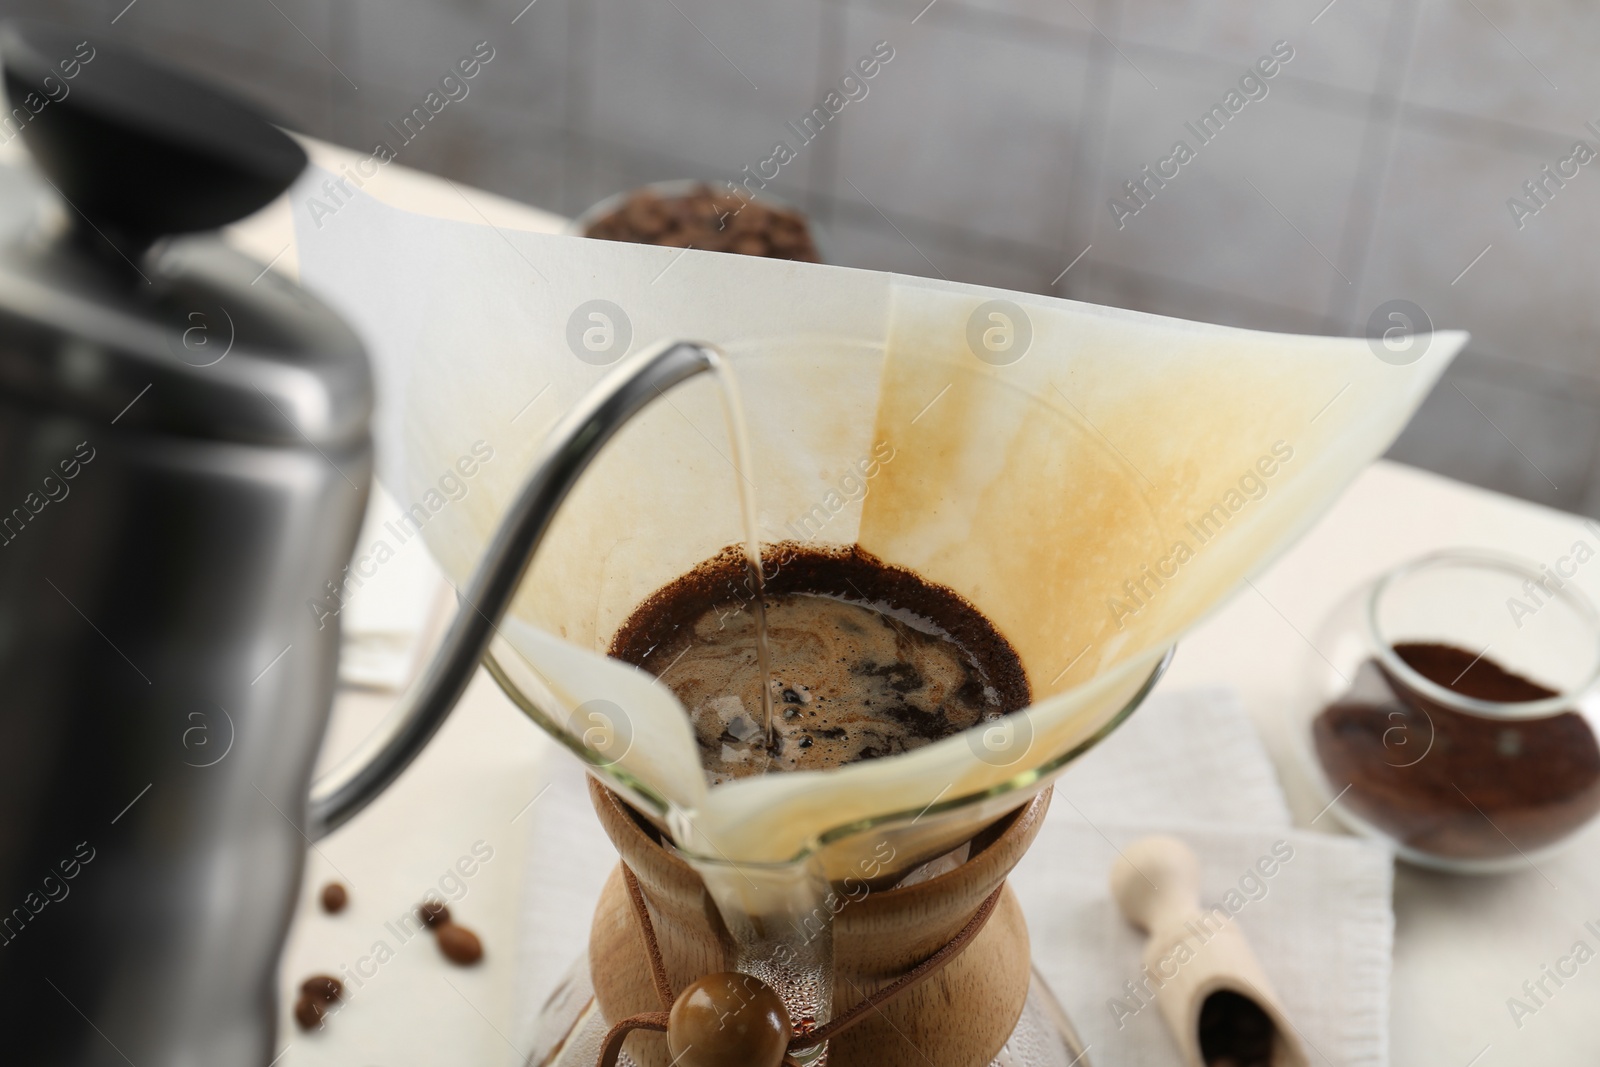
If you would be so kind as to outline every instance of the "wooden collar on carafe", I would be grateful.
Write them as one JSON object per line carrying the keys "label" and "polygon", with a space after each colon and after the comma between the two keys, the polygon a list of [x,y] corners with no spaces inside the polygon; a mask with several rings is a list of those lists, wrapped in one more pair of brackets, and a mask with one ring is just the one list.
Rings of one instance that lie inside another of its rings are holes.
{"label": "wooden collar on carafe", "polygon": [[[947,943],[931,956],[895,981],[862,1000],[849,1010],[813,1031],[791,1036],[782,1063],[788,1067],[798,1067],[794,1054],[822,1044],[858,1023],[869,1013],[936,974],[967,947],[982,929],[996,908],[1004,888],[1003,882],[984,900],[968,923]],[[666,1034],[671,1010],[677,998],[672,991],[659,945],[641,888],[631,869],[624,863],[621,867],[629,898],[636,916],[650,967],[652,982],[662,1005],[662,1011],[636,1014],[620,1021],[609,1029],[602,1046],[596,1067],[616,1067],[625,1039],[635,1030]]]}

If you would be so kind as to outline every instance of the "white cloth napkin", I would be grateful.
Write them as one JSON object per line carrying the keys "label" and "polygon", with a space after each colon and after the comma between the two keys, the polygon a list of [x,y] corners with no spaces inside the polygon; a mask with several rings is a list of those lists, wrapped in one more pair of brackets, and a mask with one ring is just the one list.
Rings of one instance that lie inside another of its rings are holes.
{"label": "white cloth napkin", "polygon": [[[1054,807],[1039,837],[1011,879],[1028,919],[1035,962],[1074,1022],[1095,1064],[1114,1067],[1176,1067],[1181,1060],[1156,1006],[1131,993],[1125,983],[1140,981],[1143,935],[1124,921],[1107,890],[1106,876],[1117,850],[1157,829],[1186,841],[1203,860],[1203,904],[1219,904],[1231,889],[1247,901],[1234,919],[1247,937],[1305,1043],[1313,1066],[1387,1065],[1388,996],[1392,923],[1390,904],[1391,859],[1385,850],[1362,840],[1262,826],[1236,827],[1173,822],[1156,827],[1085,822]],[[1256,863],[1276,846],[1294,851],[1270,879],[1251,878]]]}
{"label": "white cloth napkin", "polygon": [[[1392,931],[1390,855],[1377,845],[1351,838],[1294,830],[1270,761],[1245,713],[1225,690],[1157,693],[1101,746],[1087,754],[1059,780],[1051,811],[1034,845],[1011,878],[1028,917],[1035,961],[1089,1046],[1087,1061],[1102,1067],[1179,1067],[1179,1055],[1156,1009],[1130,997],[1123,983],[1140,979],[1142,936],[1122,919],[1108,891],[1108,874],[1119,848],[1148,833],[1172,833],[1189,843],[1202,859],[1204,903],[1217,903],[1280,841],[1294,852],[1270,879],[1247,885],[1253,898],[1236,915],[1318,1067],[1385,1067]],[[589,915],[616,857],[591,810],[578,763],[561,753],[552,757],[550,786],[529,810],[531,845],[520,946],[518,1032],[528,1047],[538,1011],[575,957],[586,950]]]}

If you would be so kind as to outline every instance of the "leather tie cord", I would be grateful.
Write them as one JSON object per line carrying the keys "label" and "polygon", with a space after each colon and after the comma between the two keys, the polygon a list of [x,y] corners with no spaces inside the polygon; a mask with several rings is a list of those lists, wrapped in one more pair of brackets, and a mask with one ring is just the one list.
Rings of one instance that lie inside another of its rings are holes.
{"label": "leather tie cord", "polygon": [[[792,1054],[824,1043],[861,1021],[867,1014],[934,975],[964,950],[982,929],[996,908],[1004,888],[1003,882],[982,903],[967,924],[943,947],[895,981],[862,1000],[849,1010],[808,1034],[795,1035],[790,1040],[784,1064],[797,1065]],[[632,870],[624,862],[622,872],[629,898],[637,919],[648,960],[653,984],[663,1007],[662,1011],[636,1014],[620,1021],[610,1028],[603,1042],[597,1067],[616,1067],[625,1039],[635,1030],[665,1033],[671,1008],[675,1000],[643,893]]]}

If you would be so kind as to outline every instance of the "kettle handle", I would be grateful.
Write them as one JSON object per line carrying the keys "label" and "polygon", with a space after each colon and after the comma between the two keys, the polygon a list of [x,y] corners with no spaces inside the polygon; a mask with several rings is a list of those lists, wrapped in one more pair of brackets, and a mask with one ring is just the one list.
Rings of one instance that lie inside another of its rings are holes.
{"label": "kettle handle", "polygon": [[352,818],[398,777],[438,730],[470,682],[558,507],[600,449],[630,419],[665,390],[717,365],[722,355],[710,344],[678,341],[658,345],[626,361],[605,378],[554,427],[539,450],[531,472],[510,505],[464,590],[458,591],[461,606],[430,662],[371,736],[342,763],[312,784],[306,834],[316,841]]}

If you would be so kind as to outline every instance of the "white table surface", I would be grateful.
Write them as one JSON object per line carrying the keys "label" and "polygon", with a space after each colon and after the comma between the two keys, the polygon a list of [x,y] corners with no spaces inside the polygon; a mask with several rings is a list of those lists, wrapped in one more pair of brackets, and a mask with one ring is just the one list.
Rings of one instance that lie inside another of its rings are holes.
{"label": "white table surface", "polygon": [[[411,1065],[520,1063],[512,1021],[519,878],[528,860],[519,816],[540,792],[544,760],[566,758],[480,673],[453,716],[410,770],[363,815],[313,848],[281,972],[286,997],[280,1039],[281,1067],[407,1067]],[[1519,1029],[1512,1023],[1505,1001],[1583,936],[1584,919],[1600,920],[1600,835],[1590,834],[1541,868],[1492,878],[1450,878],[1402,868],[1396,882],[1397,924],[1391,1030],[1392,1062],[1403,1067],[1491,1067],[1495,1064],[1600,1062],[1600,963],[1589,965]],[[1287,750],[1283,710],[1294,699],[1307,640],[1333,605],[1363,579],[1406,559],[1446,546],[1488,546],[1546,563],[1567,552],[1577,538],[1600,542],[1576,517],[1382,461],[1365,472],[1303,541],[1184,641],[1163,687],[1223,684],[1237,689],[1274,755],[1298,820],[1305,824],[1321,807],[1298,779]],[[417,900],[480,841],[494,853],[469,879],[455,915],[481,933],[488,952],[483,966],[468,970],[447,965],[426,935],[404,943],[385,925]],[[366,191],[409,210],[518,229],[556,231],[564,219],[391,164]],[[354,968],[383,940],[395,957],[361,967],[372,976],[323,1032],[302,1035],[288,1017],[289,991],[307,974]],[[280,202],[234,228],[237,243],[292,276],[296,263],[287,207]],[[393,695],[350,689],[341,694],[324,753],[324,766],[350,750],[386,709]],[[352,905],[338,917],[324,916],[314,903],[316,890],[331,877],[351,886]],[[355,154],[311,142],[313,159],[334,168]],[[1579,571],[1578,585],[1600,600],[1600,565]],[[1316,829],[1336,830],[1325,816]],[[431,566],[419,558],[412,574]]]}

